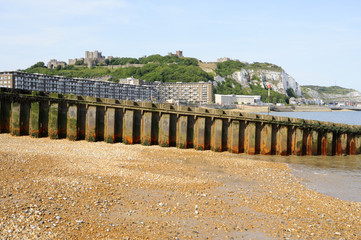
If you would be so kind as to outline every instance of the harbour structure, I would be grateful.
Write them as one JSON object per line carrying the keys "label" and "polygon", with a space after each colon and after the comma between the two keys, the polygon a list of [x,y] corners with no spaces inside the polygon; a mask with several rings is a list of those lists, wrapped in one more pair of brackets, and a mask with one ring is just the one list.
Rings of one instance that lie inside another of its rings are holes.
{"label": "harbour structure", "polygon": [[53,139],[64,138],[71,140],[104,141],[110,143],[121,142],[128,144],[159,145],[163,147],[176,146],[180,148],[194,148],[198,150],[229,151],[233,153],[238,153],[272,155],[295,155],[299,156],[308,155],[348,155],[361,154],[361,126],[357,125],[337,124],[333,123],[266,115],[249,114],[219,109],[195,108],[184,106],[176,106],[164,103],[140,102],[73,95],[40,92],[5,88],[0,88],[0,133],[10,133],[14,135],[29,135],[33,137],[49,137]]}

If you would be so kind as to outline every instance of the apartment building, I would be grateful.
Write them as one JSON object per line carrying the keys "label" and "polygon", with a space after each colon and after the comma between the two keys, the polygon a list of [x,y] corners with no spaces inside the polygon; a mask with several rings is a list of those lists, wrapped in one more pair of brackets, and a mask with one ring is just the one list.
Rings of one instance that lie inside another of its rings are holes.
{"label": "apartment building", "polygon": [[10,73],[2,73],[4,74],[0,74],[0,87],[5,88],[13,88],[13,75]]}
{"label": "apartment building", "polygon": [[170,100],[182,101],[191,102],[208,103],[212,102],[213,87],[211,82],[191,82],[187,83],[179,82],[174,83],[163,83],[158,85],[159,99],[163,102]]}
{"label": "apartment building", "polygon": [[120,79],[120,83],[80,78],[69,78],[62,76],[53,76],[34,73],[34,74],[16,71],[9,72],[0,72],[0,87],[20,89],[36,91],[51,92],[63,94],[72,94],[86,96],[91,96],[105,98],[111,98],[123,100],[144,101],[153,101],[164,102],[170,99],[191,102],[207,103],[212,102],[212,83],[198,82],[200,83],[183,83],[179,82],[175,83],[146,82],[141,80],[132,78],[124,80]]}

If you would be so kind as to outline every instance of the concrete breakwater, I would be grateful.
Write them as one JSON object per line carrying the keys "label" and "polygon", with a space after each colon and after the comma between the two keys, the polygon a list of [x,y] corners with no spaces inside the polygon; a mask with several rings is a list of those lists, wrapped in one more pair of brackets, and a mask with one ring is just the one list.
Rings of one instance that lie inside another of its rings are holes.
{"label": "concrete breakwater", "polygon": [[0,94],[1,105],[0,126],[1,133],[10,133],[14,135],[29,135],[33,137],[49,137],[53,139],[66,138],[70,140],[105,141],[109,143],[122,142],[128,144],[159,145],[164,147],[175,146],[181,148],[194,148],[199,150],[228,151],[235,153],[274,155],[328,155],[361,154],[361,126],[357,126],[283,117],[243,113],[218,109],[194,108],[183,106],[176,106],[162,103],[156,104],[149,102],[138,102],[60,94],[27,91],[2,88]]}

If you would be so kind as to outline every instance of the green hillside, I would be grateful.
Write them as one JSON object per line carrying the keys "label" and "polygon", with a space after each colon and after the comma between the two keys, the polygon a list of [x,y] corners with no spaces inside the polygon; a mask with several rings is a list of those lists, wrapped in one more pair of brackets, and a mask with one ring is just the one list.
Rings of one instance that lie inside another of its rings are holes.
{"label": "green hillside", "polygon": [[321,94],[339,94],[344,95],[350,92],[351,91],[356,91],[352,89],[349,89],[337,86],[332,86],[328,87],[324,86],[308,85],[304,85],[303,87],[302,85],[302,89],[304,89],[308,88],[312,90],[316,91]]}
{"label": "green hillside", "polygon": [[[156,81],[165,82],[194,82],[205,81],[203,82],[213,81],[214,77],[213,73],[208,73],[202,70],[199,66],[200,61],[194,58],[181,58],[177,56],[162,56],[158,54],[140,58],[118,58],[106,59],[105,63],[100,65],[89,68],[81,62],[77,62],[76,65],[68,65],[64,68],[59,66],[55,69],[48,69],[42,61],[24,70],[30,73],[40,73],[50,75],[58,75],[73,78],[77,77],[82,78],[99,78],[107,75],[111,81],[117,82],[121,78],[133,77],[152,82]],[[252,85],[246,88],[242,87],[239,83],[231,79],[226,79],[226,81],[217,85],[214,91],[219,94],[238,94],[261,95],[262,101],[267,102],[267,90],[257,85]],[[281,67],[268,63],[260,63],[256,62],[251,64],[247,64],[237,61],[232,60],[221,63],[217,63],[216,73],[221,76],[225,76],[230,75],[234,72],[242,68],[251,69],[265,69],[277,71],[282,71]],[[271,102],[288,102],[289,97],[271,90]],[[126,64],[142,64],[135,66],[129,66]],[[109,67],[113,65],[118,65],[116,68]],[[124,65],[120,68],[119,65]]]}
{"label": "green hillside", "polygon": [[223,62],[217,63],[217,67],[216,72],[219,76],[226,77],[230,75],[236,71],[238,71],[241,69],[246,69],[261,70],[259,69],[266,70],[277,71],[279,72],[284,70],[280,67],[274,64],[269,63],[265,63],[253,62],[255,63],[248,64],[238,61],[232,60],[231,60]]}
{"label": "green hillside", "polygon": [[105,76],[111,76],[115,83],[118,79],[123,78],[132,77],[142,79],[148,81],[175,82],[179,81],[184,82],[213,81],[213,76],[205,72],[198,67],[198,60],[191,58],[180,58],[176,56],[167,56],[153,55],[146,58],[134,59],[136,58],[113,58],[110,62],[107,58],[108,65],[124,65],[128,63],[133,64],[145,64],[141,67],[137,67],[131,66],[129,67],[109,69],[108,66],[96,66],[89,68],[83,65],[68,65],[63,68],[59,66],[55,69],[49,69],[44,66],[44,63],[40,62],[25,70],[26,72],[33,73],[40,73],[44,74],[65,76],[71,78],[77,77],[84,78],[95,78]]}

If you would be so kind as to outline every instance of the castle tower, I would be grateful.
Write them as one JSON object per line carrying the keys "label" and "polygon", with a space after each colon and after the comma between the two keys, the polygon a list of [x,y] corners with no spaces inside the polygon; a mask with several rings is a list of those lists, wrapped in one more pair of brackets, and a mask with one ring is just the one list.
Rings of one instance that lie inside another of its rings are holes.
{"label": "castle tower", "polygon": [[183,57],[183,52],[181,50],[177,50],[179,51],[176,51],[176,55],[179,57]]}

